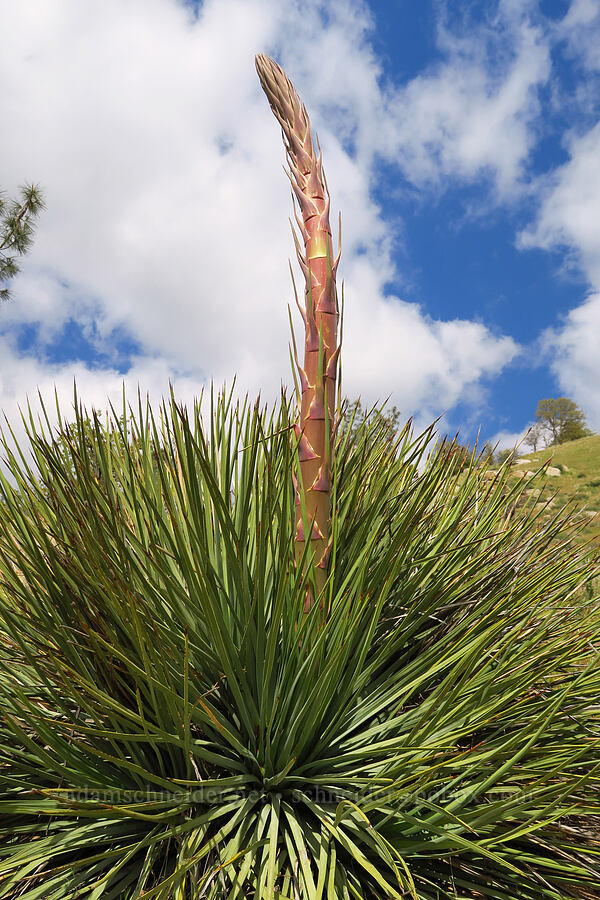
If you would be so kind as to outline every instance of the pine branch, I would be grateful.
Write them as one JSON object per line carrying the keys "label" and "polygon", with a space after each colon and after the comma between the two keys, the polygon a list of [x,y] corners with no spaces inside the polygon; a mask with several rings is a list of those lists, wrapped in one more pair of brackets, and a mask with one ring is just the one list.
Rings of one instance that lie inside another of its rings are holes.
{"label": "pine branch", "polygon": [[38,185],[22,185],[19,190],[19,197],[10,201],[0,195],[0,302],[9,299],[12,291],[5,284],[17,275],[19,270],[18,258],[26,253],[32,244],[35,231],[35,221],[40,212],[45,208],[44,197]]}

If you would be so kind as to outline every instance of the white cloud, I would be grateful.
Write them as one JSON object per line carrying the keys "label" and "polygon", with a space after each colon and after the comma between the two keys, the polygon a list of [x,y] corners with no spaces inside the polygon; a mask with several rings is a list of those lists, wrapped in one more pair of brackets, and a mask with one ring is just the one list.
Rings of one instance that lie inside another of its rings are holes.
{"label": "white cloud", "polygon": [[595,70],[600,69],[600,3],[596,0],[572,0],[568,11],[558,27],[558,36],[566,41],[568,51],[573,58],[589,70]]}
{"label": "white cloud", "polygon": [[[474,35],[471,51],[450,48],[448,62],[394,96],[379,86],[380,71],[369,42],[370,14],[360,0],[298,3],[292,0],[206,0],[197,19],[176,0],[105,0],[100,4],[82,4],[72,0],[22,0],[0,7],[0,31],[9,35],[0,58],[0,118],[4,126],[0,157],[3,186],[11,189],[23,178],[41,182],[48,202],[26,272],[15,286],[15,303],[0,310],[1,332],[28,323],[40,325],[37,358],[10,357],[19,376],[0,387],[0,406],[8,406],[36,382],[68,384],[74,371],[95,397],[115,389],[122,376],[75,365],[55,369],[42,362],[43,344],[73,318],[110,352],[110,333],[119,326],[135,337],[148,364],[135,363],[127,379],[148,378],[150,386],[178,371],[221,382],[238,373],[238,383],[251,392],[276,392],[281,378],[289,381],[287,303],[291,296],[287,260],[294,250],[286,225],[290,211],[289,188],[281,170],[283,155],[278,129],[255,77],[253,56],[259,49],[278,54],[308,106],[320,137],[334,206],[344,212],[344,251],[340,273],[346,280],[348,338],[344,362],[347,389],[376,397],[394,393],[407,413],[423,406],[436,412],[453,404],[482,379],[496,374],[516,352],[514,343],[473,322],[433,322],[417,307],[386,296],[386,283],[395,274],[391,255],[393,240],[370,193],[375,156],[400,150],[400,164],[432,177],[434,168],[469,176],[490,167],[504,188],[517,177],[530,142],[530,123],[536,112],[535,87],[545,76],[546,53],[537,31],[524,20],[502,19],[517,43],[508,63],[488,73]],[[449,94],[438,102],[436,95],[447,82]],[[414,115],[415,136],[403,122]]]}
{"label": "white cloud", "polygon": [[496,447],[498,451],[517,448],[517,456],[526,457],[528,452],[532,452],[530,448],[526,447],[523,443],[525,437],[532,423],[530,423],[519,431],[515,432],[500,431],[489,439],[489,443],[492,447]]}
{"label": "white cloud", "polygon": [[584,303],[571,311],[560,326],[549,330],[543,335],[542,342],[562,390],[582,405],[593,429],[600,430],[600,354],[598,350],[600,330],[600,215],[600,122],[584,134],[572,137],[568,145],[570,159],[553,173],[546,186],[537,220],[532,227],[521,235],[521,245],[525,247],[541,247],[547,250],[559,249],[571,256],[572,262],[580,267],[592,288],[592,293]]}
{"label": "white cloud", "polygon": [[361,396],[370,403],[386,397],[380,388],[387,383],[389,393],[393,388],[392,401],[405,413],[418,412],[421,420],[433,418],[437,414],[449,410],[482,380],[495,375],[517,355],[518,347],[510,337],[496,337],[481,323],[460,320],[446,321],[434,320],[424,315],[418,305],[391,298],[384,302],[376,300],[380,286],[368,264],[357,261],[352,271],[353,283],[357,285],[360,304],[348,305],[344,327],[344,359],[355,359],[359,363],[343,373],[345,391],[350,396]]}
{"label": "white cloud", "polygon": [[529,3],[501,2],[493,18],[461,34],[445,29],[441,30],[440,42],[445,58],[397,92],[390,104],[392,120],[389,126],[390,155],[397,154],[407,177],[417,184],[439,183],[450,174],[471,180],[490,173],[500,193],[511,193],[521,178],[525,162],[536,140],[535,125],[540,109],[538,90],[550,77],[550,60],[548,36],[528,19]]}
{"label": "white cloud", "polygon": [[561,24],[563,28],[567,29],[588,26],[600,18],[600,7],[597,0],[572,0],[568,11]]}
{"label": "white cloud", "polygon": [[525,247],[537,246],[546,249],[567,249],[573,253],[592,285],[600,290],[600,230],[597,225],[600,220],[600,169],[598,162],[600,155],[600,122],[582,136],[572,136],[568,144],[570,160],[552,173],[542,194],[542,201],[538,217],[534,225],[521,235],[521,245]]}
{"label": "white cloud", "polygon": [[[84,9],[78,4],[26,2],[3,14],[11,34],[10,52],[3,56],[7,82],[13,85],[11,139],[2,147],[4,178],[35,177],[45,186],[48,204],[31,261],[71,285],[75,292],[93,298],[101,330],[125,324],[148,349],[178,358],[182,365],[222,378],[236,366],[239,350],[252,339],[258,344],[248,376],[254,388],[265,372],[260,360],[267,352],[270,327],[260,328],[260,320],[269,317],[280,334],[285,330],[286,312],[280,296],[287,289],[286,258],[289,242],[281,227],[288,215],[288,197],[280,172],[281,152],[264,98],[260,95],[253,67],[253,53],[270,35],[261,3],[207,3],[201,22],[193,26],[185,9],[165,0],[124,4],[111,1]],[[50,317],[54,328],[72,312],[71,304],[61,303]],[[17,306],[25,318],[31,308],[27,295],[19,289]],[[285,340],[278,354],[280,363],[286,359]]]}
{"label": "white cloud", "polygon": [[36,419],[42,415],[41,399],[53,427],[57,425],[55,391],[60,401],[61,415],[66,422],[73,417],[74,382],[77,387],[78,400],[89,411],[108,412],[111,404],[118,413],[122,408],[124,388],[127,403],[135,409],[139,390],[143,400],[148,396],[155,410],[163,398],[169,399],[171,384],[179,402],[191,405],[194,397],[200,397],[202,386],[197,379],[179,373],[166,359],[136,358],[126,376],[111,368],[90,368],[81,362],[65,364],[48,364],[31,356],[19,354],[6,338],[0,338],[0,393],[2,417],[0,427],[11,443],[5,421],[9,423],[17,441],[21,446],[25,445],[25,429],[21,414],[28,414],[28,406]]}
{"label": "white cloud", "polygon": [[543,337],[544,346],[552,358],[552,367],[565,394],[575,399],[585,412],[589,426],[595,431],[600,432],[600,293],[594,293],[581,305],[570,312],[560,328],[548,330]]}

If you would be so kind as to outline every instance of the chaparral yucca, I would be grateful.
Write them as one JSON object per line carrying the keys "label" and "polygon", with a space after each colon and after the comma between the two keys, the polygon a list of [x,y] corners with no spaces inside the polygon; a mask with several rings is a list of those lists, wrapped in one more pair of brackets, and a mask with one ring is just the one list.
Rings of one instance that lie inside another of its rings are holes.
{"label": "chaparral yucca", "polygon": [[[271,412],[221,396],[210,401],[206,417],[171,400],[154,413],[145,402],[104,422],[75,405],[75,420],[53,432],[48,422],[29,421],[27,450],[7,439],[0,493],[0,899],[5,900],[135,900],[380,898],[496,898],[506,900],[600,896],[599,823],[598,616],[579,590],[595,568],[573,541],[574,527],[570,510],[546,516],[522,481],[510,486],[506,469],[492,476],[444,443],[433,445],[433,429],[415,436],[409,424],[392,436],[382,415],[353,425],[345,417],[323,453],[330,467],[327,569],[308,540],[298,552],[297,492],[313,488],[298,473],[298,436],[307,424],[285,399]],[[320,336],[316,377],[324,378],[334,349]],[[317,520],[301,495],[302,517]]]}

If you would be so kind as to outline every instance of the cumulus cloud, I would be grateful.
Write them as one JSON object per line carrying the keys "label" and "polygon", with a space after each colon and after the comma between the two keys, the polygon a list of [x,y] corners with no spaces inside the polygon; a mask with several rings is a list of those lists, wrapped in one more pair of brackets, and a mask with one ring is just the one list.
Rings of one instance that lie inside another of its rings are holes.
{"label": "cumulus cloud", "polygon": [[581,136],[572,135],[567,146],[570,158],[566,163],[553,172],[542,189],[540,210],[535,223],[521,235],[521,246],[526,247],[538,246],[547,249],[565,249],[571,252],[593,286],[600,289],[600,230],[597,225],[600,220],[600,169],[598,162],[600,155],[600,122]]}
{"label": "cumulus cloud", "polygon": [[[180,364],[220,378],[242,361],[253,388],[261,379],[270,336],[285,329],[286,258],[289,243],[281,227],[288,215],[288,196],[280,173],[281,152],[253,71],[253,51],[269,37],[270,26],[260,3],[215,3],[204,6],[201,20],[194,24],[184,6],[163,0],[122,4],[112,1],[84,10],[78,5],[27,1],[2,14],[12,36],[8,53],[2,57],[6,82],[11,84],[12,138],[3,145],[3,177],[17,179],[25,170],[45,185],[47,205],[31,261],[59,284],[67,282],[75,294],[95,301],[75,309],[80,319],[94,315],[101,332],[125,325],[147,349],[180,359]],[[73,312],[71,304],[60,301],[46,319],[55,329]],[[16,303],[24,318],[39,311],[20,288]],[[243,349],[251,339],[256,342],[254,355]],[[285,339],[277,361],[285,360]],[[268,317],[268,327],[258,327]]]}
{"label": "cumulus cloud", "polygon": [[67,401],[73,398],[73,386],[76,381],[78,397],[86,408],[106,411],[112,403],[118,409],[122,402],[124,387],[128,402],[135,405],[139,391],[156,402],[169,395],[171,382],[182,402],[188,402],[200,393],[197,380],[177,373],[167,360],[157,360],[143,357],[134,359],[131,367],[125,375],[112,368],[94,369],[80,362],[48,365],[32,357],[16,353],[5,339],[0,339],[0,358],[2,362],[2,372],[0,376],[0,389],[4,402],[4,411],[9,418],[30,401],[35,407],[39,395],[51,403],[55,391]]}
{"label": "cumulus cloud", "polygon": [[552,367],[565,394],[576,399],[586,413],[588,424],[594,431],[600,431],[600,355],[599,351],[600,337],[600,293],[594,293],[588,297],[586,301],[568,314],[561,327],[547,330],[543,336],[543,344],[552,361]]}
{"label": "cumulus cloud", "polygon": [[498,451],[505,450],[510,450],[517,449],[517,456],[526,457],[528,452],[533,452],[528,448],[523,443],[529,429],[533,423],[529,423],[519,431],[513,432],[502,431],[498,432],[489,439],[489,443],[492,447],[496,447]]}
{"label": "cumulus cloud", "polygon": [[55,397],[59,398],[62,419],[68,421],[74,417],[74,385],[76,385],[78,401],[90,412],[108,413],[112,406],[118,414],[122,407],[124,390],[127,404],[135,409],[139,392],[144,402],[147,397],[155,410],[163,400],[169,398],[171,385],[179,402],[191,406],[194,398],[200,397],[202,386],[196,379],[178,371],[167,359],[137,357],[125,375],[112,368],[91,368],[82,362],[58,364],[49,364],[32,356],[18,353],[7,338],[1,337],[0,342],[0,387],[1,409],[0,429],[11,446],[12,442],[11,432],[19,445],[24,447],[26,431],[23,419],[31,412],[36,420],[48,418],[53,428],[58,422]]}
{"label": "cumulus cloud", "polygon": [[584,134],[571,137],[568,146],[570,159],[552,174],[545,186],[538,216],[533,226],[521,235],[521,245],[525,247],[541,247],[547,250],[561,249],[571,257],[571,263],[581,268],[593,291],[582,304],[570,311],[560,324],[544,333],[542,343],[562,390],[581,404],[588,416],[590,427],[600,431],[600,354],[597,349],[600,332],[600,233],[598,226],[600,219],[600,122]]}
{"label": "cumulus cloud", "polygon": [[344,364],[347,391],[383,397],[392,392],[405,411],[448,408],[483,379],[496,375],[517,351],[514,342],[477,323],[432,321],[419,307],[387,295],[386,284],[394,277],[393,238],[370,194],[376,158],[396,156],[406,175],[419,182],[450,172],[469,177],[489,168],[503,190],[517,178],[530,144],[530,127],[536,112],[535,88],[547,76],[546,50],[536,29],[502,3],[499,21],[512,49],[505,60],[489,69],[477,32],[468,46],[445,34],[446,61],[402,89],[384,85],[369,39],[373,18],[361,0],[315,0],[301,7],[293,0],[205,0],[197,13],[177,0],[105,0],[100,4],[25,0],[0,8],[0,30],[9,35],[0,58],[0,120],[5,124],[0,156],[3,186],[10,189],[26,177],[41,182],[48,202],[25,274],[15,285],[15,303],[0,310],[0,333],[34,324],[37,330],[36,356],[22,356],[5,340],[3,371],[13,366],[15,377],[0,386],[0,406],[8,408],[36,384],[67,386],[74,373],[94,398],[117,389],[117,369],[95,370],[82,363],[57,368],[44,360],[44,342],[54,340],[73,319],[109,359],[115,328],[130,334],[141,349],[126,377],[133,382],[146,378],[150,388],[184,371],[195,386],[212,377],[218,384],[233,377],[250,392],[274,392],[289,373],[287,303],[292,295],[286,263],[294,248],[285,224],[290,213],[289,187],[281,170],[283,153],[277,127],[255,77],[252,58],[258,49],[276,54],[290,73],[308,106],[321,141],[334,207],[344,211],[344,251],[341,272],[346,281],[347,341]]}
{"label": "cumulus cloud", "polygon": [[[383,398],[380,387],[386,383],[394,386],[393,401],[403,412],[418,411],[421,420],[430,419],[441,412],[449,411],[459,400],[469,400],[468,393],[479,386],[481,381],[497,375],[518,353],[518,345],[509,337],[497,336],[480,323],[459,320],[443,321],[430,318],[415,303],[407,303],[393,297],[384,302],[369,302],[370,295],[377,294],[378,286],[368,265],[356,264],[353,281],[359,286],[360,305],[348,306],[344,327],[344,359],[357,360],[359,365],[343,371],[345,392],[352,396],[360,395],[371,403]],[[475,393],[473,399],[480,399]]]}
{"label": "cumulus cloud", "polygon": [[398,156],[407,178],[419,185],[430,182],[439,183],[450,174],[472,180],[489,173],[501,194],[512,193],[522,176],[525,163],[536,139],[535,124],[540,111],[538,92],[550,76],[550,49],[548,36],[541,27],[532,23],[529,13],[532,4],[504,1],[486,21],[464,31],[453,30],[446,26],[440,28],[440,47],[443,52],[442,60],[398,90],[390,101],[391,120],[388,132],[389,154]]}
{"label": "cumulus cloud", "polygon": [[600,69],[600,5],[597,0],[572,0],[569,8],[558,29],[558,36],[566,42],[569,53],[575,60],[591,71]]}

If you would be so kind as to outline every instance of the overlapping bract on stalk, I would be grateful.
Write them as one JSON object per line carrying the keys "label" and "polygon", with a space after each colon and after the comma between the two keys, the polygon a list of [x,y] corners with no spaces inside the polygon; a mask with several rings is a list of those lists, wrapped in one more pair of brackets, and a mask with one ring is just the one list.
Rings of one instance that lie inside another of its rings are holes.
{"label": "overlapping bract on stalk", "polygon": [[[316,153],[307,112],[292,84],[278,64],[262,53],[256,56],[257,72],[272,109],[282,129],[293,192],[302,214],[296,218],[304,244],[304,251],[294,231],[297,255],[305,278],[305,305],[298,304],[305,327],[304,365],[296,358],[301,390],[297,431],[300,479],[296,486],[296,557],[301,558],[305,551],[306,535],[310,531],[310,547],[314,554],[316,587],[319,592],[325,584],[330,550],[330,507],[331,465],[336,398],[336,385],[339,355],[338,332],[339,316],[336,289],[336,274],[340,252],[334,260],[329,218],[330,200],[322,165],[321,152]],[[312,600],[309,592],[307,608]]]}

